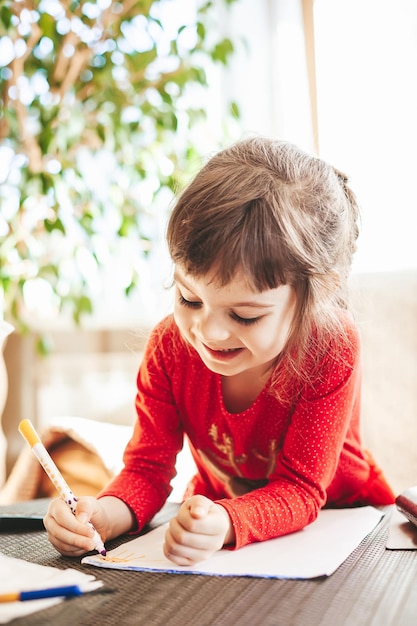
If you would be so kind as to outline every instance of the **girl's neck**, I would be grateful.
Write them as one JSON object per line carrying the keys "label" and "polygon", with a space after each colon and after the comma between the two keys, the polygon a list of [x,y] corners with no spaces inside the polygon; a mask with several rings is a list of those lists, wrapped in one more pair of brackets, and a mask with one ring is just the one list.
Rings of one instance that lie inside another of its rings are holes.
{"label": "girl's neck", "polygon": [[248,409],[255,401],[265,387],[269,379],[273,367],[269,367],[266,371],[261,371],[247,370],[239,374],[232,376],[222,376],[222,387],[223,401],[226,408],[230,413],[239,413]]}

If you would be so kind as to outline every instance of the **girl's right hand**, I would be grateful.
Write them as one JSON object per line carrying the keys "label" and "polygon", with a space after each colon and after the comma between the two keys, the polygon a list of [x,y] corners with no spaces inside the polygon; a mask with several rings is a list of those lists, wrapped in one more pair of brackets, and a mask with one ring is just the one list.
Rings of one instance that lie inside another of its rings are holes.
{"label": "girl's right hand", "polygon": [[63,500],[59,498],[52,500],[43,521],[49,540],[56,550],[65,556],[73,557],[78,556],[95,549],[95,543],[93,538],[94,530],[89,522],[90,520],[104,541],[105,530],[108,526],[107,513],[102,503],[94,497],[84,496],[77,501],[77,511],[75,517],[69,507]]}

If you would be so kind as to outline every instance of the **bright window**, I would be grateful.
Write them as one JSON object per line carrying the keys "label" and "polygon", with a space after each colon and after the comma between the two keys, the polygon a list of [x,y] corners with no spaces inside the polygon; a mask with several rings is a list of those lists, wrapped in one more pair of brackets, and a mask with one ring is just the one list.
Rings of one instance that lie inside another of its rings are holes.
{"label": "bright window", "polygon": [[[417,269],[417,247],[415,241],[417,229],[417,3],[413,0],[310,0],[313,5],[319,154],[347,173],[362,208],[361,234],[353,270],[363,272]],[[225,89],[241,106],[243,132],[267,134],[294,142],[309,150],[313,148],[304,30],[303,9],[310,4],[299,0],[238,0],[229,24],[230,31],[245,42],[239,45]]]}
{"label": "bright window", "polygon": [[320,152],[323,157],[332,161],[348,173],[362,206],[362,230],[355,266],[358,271],[375,271],[417,268],[417,195],[416,191],[417,169],[417,3],[413,0],[315,0],[315,26]]}

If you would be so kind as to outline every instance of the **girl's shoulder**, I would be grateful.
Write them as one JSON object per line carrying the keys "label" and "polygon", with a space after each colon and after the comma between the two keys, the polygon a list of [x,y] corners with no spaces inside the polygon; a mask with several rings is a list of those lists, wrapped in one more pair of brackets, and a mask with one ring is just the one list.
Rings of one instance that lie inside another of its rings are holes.
{"label": "girl's shoulder", "polygon": [[148,349],[150,346],[153,350],[158,347],[163,350],[169,349],[180,342],[184,343],[181,338],[179,331],[172,314],[170,314],[157,323],[150,333],[148,341]]}
{"label": "girl's shoulder", "polygon": [[310,354],[317,354],[334,358],[337,354],[344,353],[351,353],[352,358],[356,358],[357,353],[360,348],[360,337],[358,327],[351,314],[345,310],[337,309],[333,314],[331,324],[326,324],[322,326],[313,328],[310,338],[309,349]]}
{"label": "girl's shoulder", "polygon": [[192,356],[192,350],[184,340],[181,335],[172,314],[170,314],[161,320],[153,329],[150,334],[144,355],[151,359],[153,357],[159,360],[161,359],[167,362],[183,359],[187,356]]}
{"label": "girl's shoulder", "polygon": [[360,352],[360,334],[359,329],[352,315],[346,311],[342,310],[339,314],[340,331],[336,335],[334,339],[330,344],[336,352],[341,352],[345,355],[350,355],[349,360],[356,361]]}
{"label": "girl's shoulder", "polygon": [[197,352],[183,339],[172,315],[169,315],[159,322],[152,330],[144,353],[140,368],[140,375],[144,378],[165,376],[174,384],[184,388],[193,380],[201,381],[202,377],[207,374],[208,370],[203,364]]}
{"label": "girl's shoulder", "polygon": [[150,340],[154,340],[158,341],[163,340],[167,340],[170,336],[174,336],[178,331],[178,328],[174,320],[173,314],[169,314],[157,323],[152,330],[150,336]]}
{"label": "girl's shoulder", "polygon": [[307,364],[306,370],[310,371],[312,380],[325,380],[328,378],[334,378],[344,380],[355,372],[359,372],[360,368],[361,354],[361,345],[359,329],[351,315],[345,311],[338,311],[338,324],[333,327],[331,331],[322,335],[320,341],[313,340],[311,344],[311,349],[307,356]]}

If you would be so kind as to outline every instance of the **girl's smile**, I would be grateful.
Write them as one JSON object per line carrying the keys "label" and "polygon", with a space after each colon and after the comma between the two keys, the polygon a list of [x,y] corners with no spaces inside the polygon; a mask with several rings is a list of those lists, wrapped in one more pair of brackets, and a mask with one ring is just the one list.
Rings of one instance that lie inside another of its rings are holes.
{"label": "girl's smile", "polygon": [[223,360],[229,360],[234,358],[244,349],[242,348],[220,349],[213,349],[206,345],[202,344],[207,351],[214,359]]}
{"label": "girl's smile", "polygon": [[270,369],[286,343],[294,316],[296,298],[292,287],[285,285],[259,292],[253,290],[248,284],[243,275],[238,273],[230,284],[223,286],[218,285],[213,276],[198,278],[188,276],[182,268],[177,266],[174,278],[177,290],[174,311],[174,317],[184,339],[194,347],[202,360],[209,369],[224,376],[233,376],[249,370],[261,375]]}

